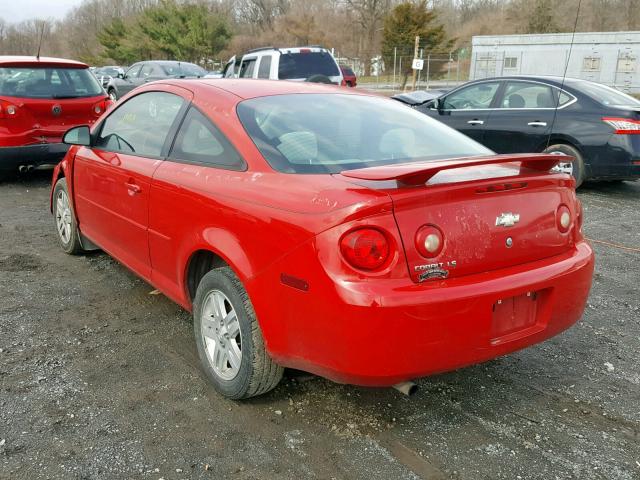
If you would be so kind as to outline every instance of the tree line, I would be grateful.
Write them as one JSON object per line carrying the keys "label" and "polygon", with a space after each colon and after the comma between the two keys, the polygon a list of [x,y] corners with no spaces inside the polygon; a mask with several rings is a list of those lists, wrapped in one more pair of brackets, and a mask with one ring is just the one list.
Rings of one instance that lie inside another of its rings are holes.
{"label": "tree line", "polygon": [[[41,54],[78,59],[93,64],[119,63],[125,64],[144,59],[179,59],[203,64],[213,60],[222,60],[251,48],[268,45],[289,46],[319,44],[333,49],[342,57],[369,59],[381,54],[388,60],[392,51],[412,56],[414,35],[422,35],[421,47],[430,52],[447,52],[468,47],[473,35],[527,33],[567,32],[573,30],[579,0],[333,0],[85,0],[62,20],[34,19],[15,24],[0,18],[0,54],[36,54],[41,33],[44,39]],[[611,31],[640,30],[640,11],[637,0],[583,0],[577,25],[577,31]],[[365,69],[369,70],[370,62],[364,62]]]}

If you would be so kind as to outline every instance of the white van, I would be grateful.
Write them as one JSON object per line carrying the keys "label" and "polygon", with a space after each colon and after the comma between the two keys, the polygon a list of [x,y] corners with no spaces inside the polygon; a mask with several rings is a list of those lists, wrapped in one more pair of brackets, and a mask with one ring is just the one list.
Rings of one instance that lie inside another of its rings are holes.
{"label": "white van", "polygon": [[303,81],[344,85],[344,80],[340,69],[331,52],[324,48],[317,46],[282,48],[267,47],[251,50],[241,57],[239,62],[234,55],[225,66],[223,77],[228,78],[254,78],[280,80]]}

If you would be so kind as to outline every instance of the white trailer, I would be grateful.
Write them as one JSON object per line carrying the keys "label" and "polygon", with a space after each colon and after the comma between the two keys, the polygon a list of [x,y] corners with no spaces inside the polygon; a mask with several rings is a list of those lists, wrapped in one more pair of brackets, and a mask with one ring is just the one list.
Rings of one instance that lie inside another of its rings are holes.
{"label": "white trailer", "polygon": [[507,75],[553,75],[562,76],[566,72],[568,77],[587,79],[608,85],[630,93],[640,93],[640,31],[630,32],[600,32],[576,33],[572,41],[572,33],[483,36],[474,36],[472,40],[472,51],[470,71],[470,79],[475,79]]}

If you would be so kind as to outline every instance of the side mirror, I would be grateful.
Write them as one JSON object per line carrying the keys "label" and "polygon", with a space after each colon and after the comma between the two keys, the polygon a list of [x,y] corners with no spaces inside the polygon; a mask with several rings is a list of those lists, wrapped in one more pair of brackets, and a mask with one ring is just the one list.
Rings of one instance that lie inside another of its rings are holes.
{"label": "side mirror", "polygon": [[88,126],[84,125],[69,129],[63,136],[63,143],[70,145],[91,146],[91,141],[90,130]]}
{"label": "side mirror", "polygon": [[118,72],[117,77],[117,78],[122,79],[126,78],[125,77],[125,74],[121,72]]}
{"label": "side mirror", "polygon": [[444,98],[436,98],[434,102],[434,109],[435,107],[438,111],[442,111],[444,108]]}

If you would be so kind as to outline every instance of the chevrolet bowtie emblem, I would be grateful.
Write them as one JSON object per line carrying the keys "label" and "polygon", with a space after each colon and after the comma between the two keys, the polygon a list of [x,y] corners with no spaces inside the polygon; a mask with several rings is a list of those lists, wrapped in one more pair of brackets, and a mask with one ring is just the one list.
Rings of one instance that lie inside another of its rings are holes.
{"label": "chevrolet bowtie emblem", "polygon": [[520,215],[509,212],[507,213],[503,213],[496,218],[496,226],[510,227],[518,223],[520,219]]}

